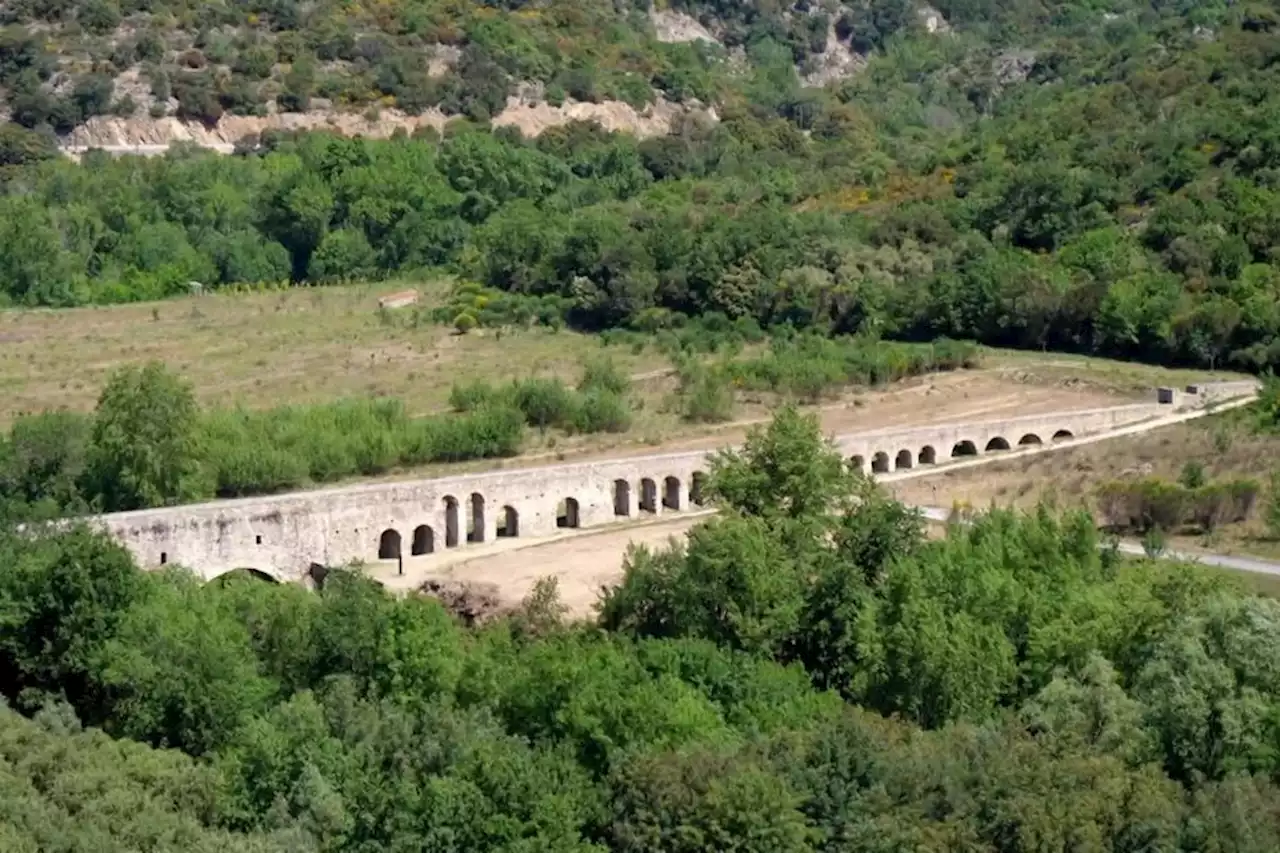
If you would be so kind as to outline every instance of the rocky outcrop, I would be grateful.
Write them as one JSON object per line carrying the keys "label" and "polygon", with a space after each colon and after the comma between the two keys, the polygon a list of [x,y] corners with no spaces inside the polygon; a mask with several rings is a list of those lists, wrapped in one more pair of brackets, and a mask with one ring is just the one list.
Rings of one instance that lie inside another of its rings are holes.
{"label": "rocky outcrop", "polygon": [[668,9],[664,10],[651,9],[650,16],[658,42],[679,43],[692,42],[700,40],[719,44],[720,40],[705,26],[695,18],[685,13]]}
{"label": "rocky outcrop", "polygon": [[[452,117],[434,109],[414,116],[390,108],[374,115],[327,110],[259,116],[224,115],[214,126],[173,117],[145,118],[94,117],[64,138],[62,147],[72,153],[94,148],[120,152],[154,153],[176,143],[187,143],[227,152],[240,140],[257,136],[268,130],[298,131],[326,130],[349,136],[388,138],[398,130],[410,133],[425,126],[441,130]],[[494,126],[514,126],[527,136],[536,136],[547,129],[576,121],[595,121],[607,130],[627,132],[643,138],[667,134],[678,119],[695,112],[714,122],[717,118],[713,110],[674,104],[661,99],[641,110],[622,102],[585,103],[570,100],[557,107],[544,102],[532,103],[513,95],[503,112],[493,119]]]}

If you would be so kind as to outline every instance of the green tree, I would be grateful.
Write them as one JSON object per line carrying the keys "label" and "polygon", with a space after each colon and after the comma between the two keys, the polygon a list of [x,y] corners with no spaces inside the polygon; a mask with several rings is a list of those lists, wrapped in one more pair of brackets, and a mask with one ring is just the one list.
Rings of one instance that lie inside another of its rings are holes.
{"label": "green tree", "polygon": [[174,504],[209,494],[199,463],[197,442],[199,412],[191,386],[156,361],[141,367],[122,368],[111,376],[99,399],[93,419],[89,452],[88,477],[96,497],[106,510],[125,510]]}

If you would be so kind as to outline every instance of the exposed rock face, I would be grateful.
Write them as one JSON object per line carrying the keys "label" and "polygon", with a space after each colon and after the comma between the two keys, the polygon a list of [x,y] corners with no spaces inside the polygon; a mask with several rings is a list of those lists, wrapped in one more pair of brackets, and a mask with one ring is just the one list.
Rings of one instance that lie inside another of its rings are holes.
{"label": "exposed rock face", "polygon": [[932,34],[943,34],[951,31],[951,26],[942,13],[931,5],[924,3],[917,8],[917,14],[926,31]]}
{"label": "exposed rock face", "polygon": [[822,54],[811,57],[806,63],[806,68],[801,70],[801,83],[808,87],[819,87],[851,77],[866,66],[867,59],[839,40],[836,33],[834,20],[828,26],[826,46]]}
{"label": "exposed rock face", "polygon": [[691,42],[700,40],[719,44],[721,42],[703,24],[693,17],[685,13],[672,10],[663,10],[651,9],[650,16],[658,41],[669,43]]}
{"label": "exposed rock face", "polygon": [[[270,130],[328,130],[350,136],[389,138],[398,128],[410,133],[423,126],[441,129],[452,117],[433,109],[416,116],[390,109],[381,111],[376,118],[363,114],[318,109],[305,113],[282,113],[258,117],[225,115],[213,126],[172,117],[144,118],[94,117],[65,137],[63,147],[75,152],[91,148],[146,153],[182,141],[217,150],[230,151],[239,140]],[[584,103],[570,100],[557,107],[541,102],[532,104],[515,95],[492,123],[496,126],[515,126],[528,136],[536,136],[548,128],[576,121],[595,121],[608,130],[628,132],[643,138],[667,134],[677,120],[691,113],[699,113],[712,122],[717,120],[714,111],[674,104],[661,99],[640,111],[623,102]]]}

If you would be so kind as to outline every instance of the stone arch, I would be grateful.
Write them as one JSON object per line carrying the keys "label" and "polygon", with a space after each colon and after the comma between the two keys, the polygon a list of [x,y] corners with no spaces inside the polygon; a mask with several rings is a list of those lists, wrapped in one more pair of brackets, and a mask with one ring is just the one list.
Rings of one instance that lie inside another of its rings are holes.
{"label": "stone arch", "polygon": [[459,503],[456,497],[447,494],[443,500],[445,511],[445,546],[449,548],[456,547],[459,543],[460,535],[459,512]]}
{"label": "stone arch", "polygon": [[658,510],[658,500],[656,482],[650,478],[642,478],[641,483],[639,507],[642,511],[655,514]]}
{"label": "stone arch", "polygon": [[613,484],[614,502],[614,515],[620,517],[627,517],[631,515],[631,487],[629,482],[624,479],[616,479]]}
{"label": "stone arch", "polygon": [[860,473],[865,473],[866,469],[866,459],[861,455],[854,455],[849,459],[849,464],[851,468]]}
{"label": "stone arch", "polygon": [[1042,441],[1038,435],[1030,433],[1021,437],[1018,442],[1018,446],[1034,446],[1041,445]]}
{"label": "stone arch", "polygon": [[668,476],[664,479],[663,488],[662,505],[666,508],[678,511],[681,507],[681,484],[679,479],[674,476]]}
{"label": "stone arch", "polygon": [[1073,438],[1073,434],[1071,431],[1064,429],[1059,429],[1053,434],[1052,439],[1054,442]]}
{"label": "stone arch", "polygon": [[496,536],[500,538],[510,538],[519,536],[519,518],[517,510],[513,507],[509,505],[504,505],[501,509],[498,519],[496,531]]}
{"label": "stone arch", "polygon": [[701,471],[696,471],[692,474],[690,490],[690,502],[697,506],[703,506],[706,500],[705,489],[706,474]]}
{"label": "stone arch", "polygon": [[569,497],[561,501],[557,508],[557,520],[556,524],[557,528],[576,528],[580,527],[580,508],[579,503],[575,498]]}
{"label": "stone arch", "polygon": [[398,559],[401,555],[401,547],[402,543],[400,533],[393,528],[388,528],[382,532],[379,539],[378,558],[382,560]]}
{"label": "stone arch", "polygon": [[895,459],[895,470],[903,470],[913,468],[913,453],[908,449],[904,449],[899,451]]}
{"label": "stone arch", "polygon": [[479,543],[485,541],[485,499],[479,492],[470,494],[469,504],[467,542]]}
{"label": "stone arch", "polygon": [[274,575],[268,571],[250,567],[238,567],[226,571],[220,572],[209,579],[210,582],[224,582],[229,578],[242,578],[251,579],[256,582],[265,582],[278,585],[281,581]]}
{"label": "stone arch", "polygon": [[962,440],[954,445],[951,454],[952,457],[972,456],[977,455],[978,452],[975,443],[969,440]]}
{"label": "stone arch", "polygon": [[919,464],[936,464],[936,451],[934,447],[927,445],[920,450],[918,457]]}
{"label": "stone arch", "polygon": [[423,524],[414,529],[411,547],[411,555],[418,556],[433,553],[435,544],[434,539],[434,532],[430,526]]}
{"label": "stone arch", "polygon": [[875,453],[872,461],[871,468],[873,473],[887,473],[890,469],[890,462],[888,454],[884,451]]}
{"label": "stone arch", "polygon": [[995,436],[988,441],[985,447],[985,451],[1005,451],[1010,449],[1010,445],[1006,439],[999,436]]}

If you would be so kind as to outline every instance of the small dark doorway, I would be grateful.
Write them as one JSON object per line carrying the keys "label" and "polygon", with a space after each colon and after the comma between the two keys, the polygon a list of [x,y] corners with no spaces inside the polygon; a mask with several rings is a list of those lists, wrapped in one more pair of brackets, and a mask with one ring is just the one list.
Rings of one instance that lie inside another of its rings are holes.
{"label": "small dark doorway", "polygon": [[903,449],[897,455],[895,461],[895,470],[909,469],[913,467],[913,455],[910,450]]}
{"label": "small dark doorway", "polygon": [[977,455],[977,450],[975,444],[971,441],[965,440],[955,444],[950,455],[953,457],[972,456]]}
{"label": "small dark doorway", "polygon": [[485,542],[485,502],[483,496],[478,493],[472,493],[469,500],[470,510],[468,521],[467,541],[473,543]]}
{"label": "small dark doorway", "polygon": [[664,479],[663,499],[662,502],[664,507],[674,510],[679,510],[681,507],[681,485],[679,479],[673,476],[669,476]]}
{"label": "small dark doorway", "polygon": [[427,525],[420,525],[413,531],[413,538],[411,548],[411,555],[416,556],[428,554],[434,552],[434,534],[431,528]]}
{"label": "small dark doorway", "polygon": [[919,452],[919,460],[920,464],[929,464],[931,465],[936,463],[936,450],[931,446],[926,446]]}
{"label": "small dark doorway", "polygon": [[614,481],[614,512],[615,516],[626,517],[631,515],[631,488],[629,483],[624,479],[619,479]]}
{"label": "small dark doorway", "polygon": [[887,473],[890,469],[889,457],[887,453],[883,452],[879,452],[874,455],[872,463],[872,469],[873,473]]}
{"label": "small dark doorway", "polygon": [[641,482],[641,490],[639,506],[642,511],[650,513],[657,513],[657,488],[654,480],[645,477]]}
{"label": "small dark doorway", "polygon": [[459,507],[458,500],[452,496],[444,497],[446,537],[445,546],[449,548],[456,547],[459,543]]}
{"label": "small dark doorway", "polygon": [[1052,441],[1060,441],[1072,438],[1074,433],[1064,429],[1062,429],[1055,432],[1052,437]]}
{"label": "small dark doorway", "polygon": [[519,534],[519,523],[517,511],[513,507],[509,506],[503,506],[499,519],[496,532],[496,536],[500,538],[506,538],[517,537]]}
{"label": "small dark doorway", "polygon": [[567,498],[561,501],[557,508],[557,528],[576,528],[580,526],[579,508],[579,504],[577,500],[573,498]]}
{"label": "small dark doorway", "polygon": [[399,558],[401,553],[401,536],[395,529],[387,529],[381,534],[380,538],[378,554],[379,559],[386,560]]}
{"label": "small dark doorway", "polygon": [[1041,445],[1042,442],[1039,436],[1035,434],[1026,434],[1018,442],[1019,446],[1032,446]]}
{"label": "small dark doorway", "polygon": [[985,447],[985,451],[1006,451],[1010,449],[1010,446],[1007,440],[1002,437],[997,436],[989,440]]}

